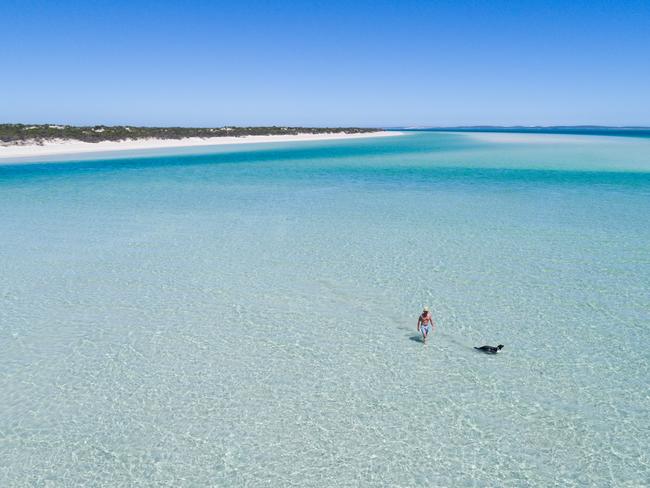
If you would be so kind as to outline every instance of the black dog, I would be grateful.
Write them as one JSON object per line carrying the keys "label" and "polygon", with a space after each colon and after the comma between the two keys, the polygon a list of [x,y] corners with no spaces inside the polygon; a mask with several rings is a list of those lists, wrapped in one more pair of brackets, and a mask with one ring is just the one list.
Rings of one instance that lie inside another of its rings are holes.
{"label": "black dog", "polygon": [[495,354],[505,346],[501,344],[497,346],[496,347],[492,346],[485,345],[481,347],[474,347],[474,348],[483,352],[491,354]]}

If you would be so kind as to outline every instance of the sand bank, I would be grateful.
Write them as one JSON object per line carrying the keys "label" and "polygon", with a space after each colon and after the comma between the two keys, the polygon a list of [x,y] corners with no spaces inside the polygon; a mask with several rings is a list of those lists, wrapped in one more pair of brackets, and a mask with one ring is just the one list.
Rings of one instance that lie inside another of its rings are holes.
{"label": "sand bank", "polygon": [[0,145],[0,164],[28,163],[41,158],[55,158],[59,160],[66,156],[73,156],[94,153],[104,153],[116,151],[125,151],[172,148],[195,147],[235,144],[312,141],[346,139],[354,139],[403,135],[399,132],[389,131],[380,131],[378,132],[348,134],[344,133],[310,134],[231,137],[168,139],[151,139],[116,141],[106,141],[94,143],[66,140],[55,140],[47,141],[42,144],[6,145]]}
{"label": "sand bank", "polygon": [[606,142],[614,136],[604,135],[586,135],[578,134],[544,133],[488,132],[453,131],[448,131],[447,133],[463,135],[482,142],[517,144],[547,144],[580,143]]}

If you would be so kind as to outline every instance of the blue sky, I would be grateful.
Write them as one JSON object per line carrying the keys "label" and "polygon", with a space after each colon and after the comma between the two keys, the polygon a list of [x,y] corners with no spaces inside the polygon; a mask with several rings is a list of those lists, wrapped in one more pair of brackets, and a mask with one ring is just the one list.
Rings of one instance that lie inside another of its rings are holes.
{"label": "blue sky", "polygon": [[2,0],[0,6],[0,122],[209,126],[232,125],[336,125],[379,126],[494,124],[571,124],[650,125],[650,1],[408,1],[164,1],[60,1]]}

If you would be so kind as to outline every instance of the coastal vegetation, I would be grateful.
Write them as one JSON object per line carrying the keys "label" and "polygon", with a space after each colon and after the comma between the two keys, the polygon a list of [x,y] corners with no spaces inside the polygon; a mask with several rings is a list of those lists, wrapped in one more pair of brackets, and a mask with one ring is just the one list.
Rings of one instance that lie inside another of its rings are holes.
{"label": "coastal vegetation", "polygon": [[282,127],[278,126],[246,127],[239,127],[229,126],[214,128],[166,127],[116,126],[97,125],[93,126],[80,126],[45,124],[38,125],[18,124],[0,124],[0,143],[5,145],[40,144],[52,140],[72,140],[90,143],[95,143],[103,141],[114,141],[148,139],[181,139],[193,137],[203,138],[222,137],[226,136],[235,137],[269,135],[325,134],[326,133],[345,133],[349,134],[375,132],[380,129],[348,127]]}

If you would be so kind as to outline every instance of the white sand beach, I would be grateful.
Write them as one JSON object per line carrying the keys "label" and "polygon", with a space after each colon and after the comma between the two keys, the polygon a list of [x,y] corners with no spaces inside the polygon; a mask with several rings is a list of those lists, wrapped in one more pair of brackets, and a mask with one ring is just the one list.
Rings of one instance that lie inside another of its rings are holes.
{"label": "white sand beach", "polygon": [[0,145],[0,164],[13,164],[23,162],[31,162],[31,158],[111,152],[115,151],[157,149],[256,143],[315,141],[323,140],[350,139],[395,136],[404,134],[396,131],[379,131],[367,133],[336,133],[256,136],[200,138],[196,137],[179,139],[149,139],[114,141],[106,141],[95,143],[88,143],[79,141],[58,139],[45,141],[41,144],[34,143],[17,145]]}

